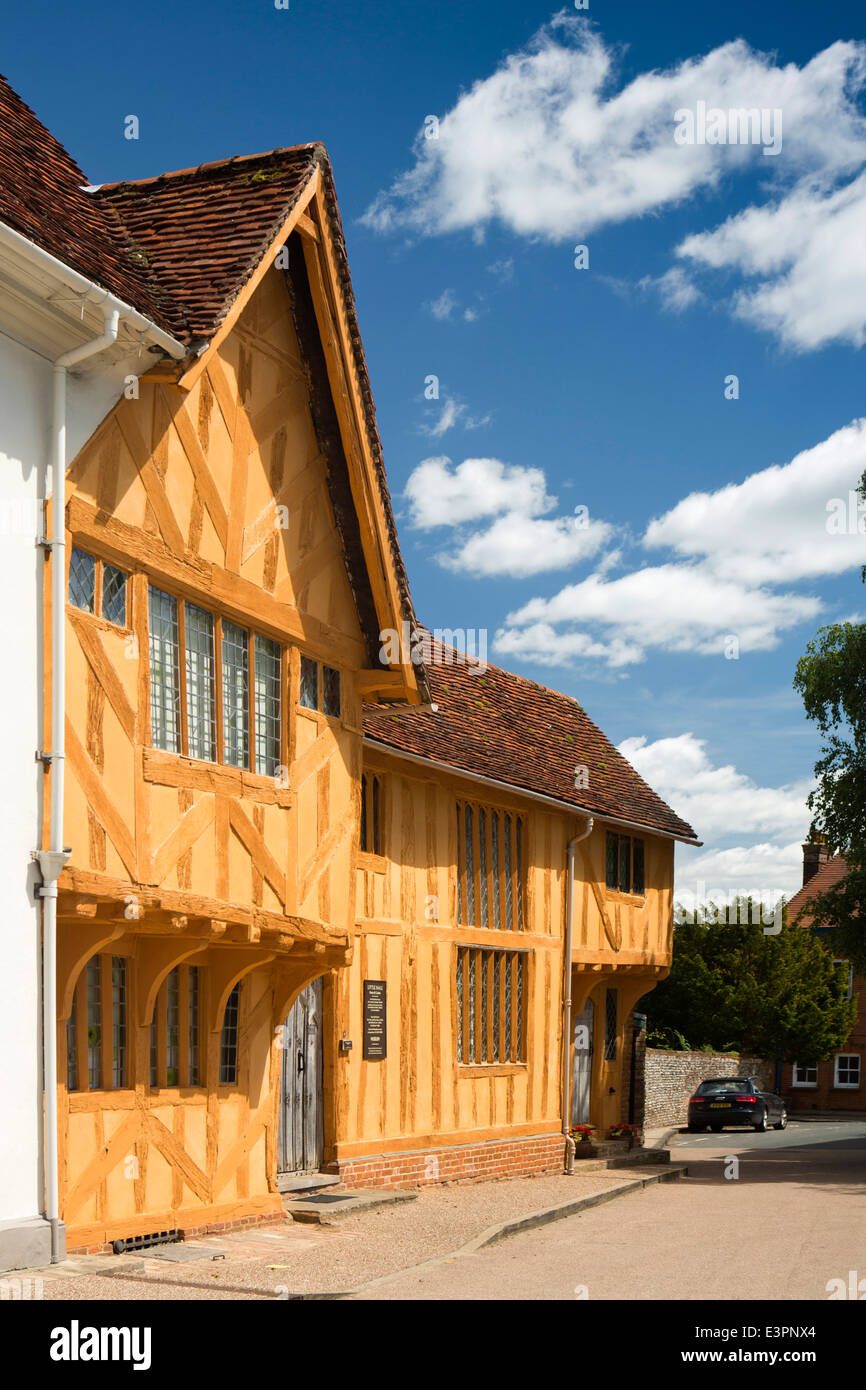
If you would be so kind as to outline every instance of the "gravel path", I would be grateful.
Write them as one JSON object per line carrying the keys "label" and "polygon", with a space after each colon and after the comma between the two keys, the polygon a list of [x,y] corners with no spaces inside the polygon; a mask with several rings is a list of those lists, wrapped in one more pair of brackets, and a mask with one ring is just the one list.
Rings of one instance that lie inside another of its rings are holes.
{"label": "gravel path", "polygon": [[489,1226],[578,1198],[616,1189],[632,1180],[636,1173],[625,1171],[542,1177],[421,1189],[416,1201],[376,1209],[346,1218],[331,1227],[298,1224],[276,1225],[193,1242],[227,1252],[224,1260],[175,1265],[149,1258],[142,1274],[90,1275],[45,1282],[44,1299],[60,1301],[149,1299],[164,1300],[195,1299],[286,1299],[298,1294],[346,1291],[387,1274],[408,1268],[462,1247]]}

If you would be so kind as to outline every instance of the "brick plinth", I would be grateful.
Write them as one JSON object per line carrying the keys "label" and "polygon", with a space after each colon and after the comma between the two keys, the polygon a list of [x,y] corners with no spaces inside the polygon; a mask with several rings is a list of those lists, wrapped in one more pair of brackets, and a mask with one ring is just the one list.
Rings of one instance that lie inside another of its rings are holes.
{"label": "brick plinth", "polygon": [[398,1153],[386,1153],[339,1160],[326,1165],[325,1171],[338,1174],[342,1182],[352,1187],[400,1187],[459,1182],[476,1182],[560,1172],[563,1166],[565,1140],[561,1134],[548,1134]]}

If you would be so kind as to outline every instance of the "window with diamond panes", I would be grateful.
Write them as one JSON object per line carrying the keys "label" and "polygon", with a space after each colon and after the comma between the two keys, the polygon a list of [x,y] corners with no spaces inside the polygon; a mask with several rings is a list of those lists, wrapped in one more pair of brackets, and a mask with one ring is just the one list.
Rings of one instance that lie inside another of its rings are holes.
{"label": "window with diamond panes", "polygon": [[187,1086],[197,1086],[200,1082],[199,1047],[199,967],[180,965],[171,971],[157,994],[150,1029],[150,1084],[152,1088]]}
{"label": "window with diamond panes", "polygon": [[117,626],[127,627],[126,593],[128,574],[115,566],[96,558],[77,547],[72,547],[70,556],[67,594],[69,605],[89,613]]}
{"label": "window with diamond panes", "polygon": [[93,1090],[126,1089],[129,1085],[128,976],[126,958],[107,955],[95,955],[88,961],[75,986],[71,1011],[66,1028],[67,1059],[66,1070],[67,1089],[71,1091],[82,1089]]}
{"label": "window with diamond panes", "polygon": [[237,1084],[238,1050],[238,1030],[240,986],[239,982],[232,990],[226,1005],[220,1043],[220,1069],[219,1078],[220,1084]]}
{"label": "window with diamond panes", "polygon": [[302,655],[300,666],[300,689],[299,702],[302,707],[312,710],[318,710],[319,663]]}
{"label": "window with diamond panes", "polygon": [[102,568],[102,583],[101,616],[107,621],[119,626],[127,626],[126,593],[128,575],[123,571],[105,562]]}
{"label": "window with diamond panes", "polygon": [[96,561],[93,557],[74,546],[71,552],[68,585],[68,600],[71,605],[88,612],[96,613]]}
{"label": "window with diamond panes", "polygon": [[339,670],[326,666],[322,666],[322,683],[323,713],[328,717],[339,719],[341,715],[341,679]]}
{"label": "window with diamond panes", "polygon": [[605,996],[605,1030],[604,1053],[605,1060],[611,1061],[616,1059],[617,1053],[618,998],[618,993],[616,989],[607,988]]}
{"label": "window with diamond panes", "polygon": [[522,817],[492,807],[460,802],[457,808],[458,830],[458,924],[500,930],[524,930],[524,822]]}
{"label": "window with diamond panes", "polygon": [[640,896],[644,895],[644,840],[609,832],[606,838],[606,887],[611,890]]}
{"label": "window with diamond panes", "polygon": [[247,630],[204,609],[152,587],[149,592],[151,717],[153,747],[201,760],[243,768],[271,778],[276,775],[281,764],[282,738],[282,651],[279,642]]}
{"label": "window with diamond panes", "polygon": [[458,947],[455,983],[457,1002],[457,1062],[466,1065],[521,1063],[525,1061],[525,991],[526,953],[470,947]]}
{"label": "window with diamond panes", "polygon": [[318,711],[330,718],[341,719],[341,674],[337,669],[322,665],[311,658],[302,655],[300,669],[299,704],[304,708]]}

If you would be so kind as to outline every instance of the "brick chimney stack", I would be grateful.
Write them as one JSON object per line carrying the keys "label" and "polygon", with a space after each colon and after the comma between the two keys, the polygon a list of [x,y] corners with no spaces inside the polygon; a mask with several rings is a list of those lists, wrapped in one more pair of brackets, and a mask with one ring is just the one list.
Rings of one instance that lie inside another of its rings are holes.
{"label": "brick chimney stack", "polygon": [[825,842],[823,835],[816,831],[813,824],[810,828],[809,839],[803,845],[803,885],[805,885],[832,856]]}

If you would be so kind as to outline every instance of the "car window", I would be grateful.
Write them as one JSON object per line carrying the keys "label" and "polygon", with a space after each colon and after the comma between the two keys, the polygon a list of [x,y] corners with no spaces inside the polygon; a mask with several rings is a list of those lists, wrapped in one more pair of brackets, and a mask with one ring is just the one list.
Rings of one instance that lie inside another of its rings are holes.
{"label": "car window", "polygon": [[702,1095],[713,1093],[735,1094],[743,1090],[744,1085],[749,1085],[742,1079],[730,1078],[704,1080],[698,1087],[697,1094]]}

